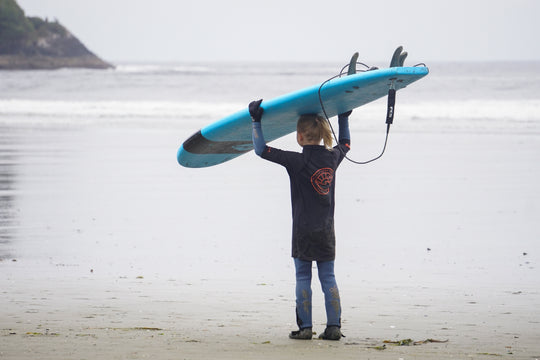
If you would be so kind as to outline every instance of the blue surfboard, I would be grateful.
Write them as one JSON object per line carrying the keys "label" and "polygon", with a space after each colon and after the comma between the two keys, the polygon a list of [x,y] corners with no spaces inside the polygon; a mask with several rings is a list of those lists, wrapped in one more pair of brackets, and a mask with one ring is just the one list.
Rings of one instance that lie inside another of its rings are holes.
{"label": "blue surfboard", "polygon": [[[303,89],[268,100],[264,100],[261,105],[264,110],[262,125],[265,140],[269,142],[295,131],[298,117],[303,114],[323,114],[322,102],[327,116],[331,117],[366,104],[387,95],[390,87],[399,90],[427,75],[429,71],[424,65],[413,67],[394,67],[367,71],[336,78],[327,82]],[[228,161],[248,152],[253,149],[251,119],[247,107],[203,128],[186,140],[178,150],[177,157],[179,164],[190,168],[208,167]]]}

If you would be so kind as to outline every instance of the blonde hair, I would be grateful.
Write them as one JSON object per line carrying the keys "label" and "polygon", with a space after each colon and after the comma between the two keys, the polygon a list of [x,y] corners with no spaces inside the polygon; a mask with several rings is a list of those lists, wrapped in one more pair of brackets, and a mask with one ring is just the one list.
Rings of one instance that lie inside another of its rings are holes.
{"label": "blonde hair", "polygon": [[305,115],[301,115],[297,123],[297,132],[301,133],[309,142],[316,142],[320,143],[321,140],[323,140],[324,145],[328,150],[332,149],[333,142],[333,138],[331,130],[329,125],[326,119],[319,115],[313,114],[309,114]]}

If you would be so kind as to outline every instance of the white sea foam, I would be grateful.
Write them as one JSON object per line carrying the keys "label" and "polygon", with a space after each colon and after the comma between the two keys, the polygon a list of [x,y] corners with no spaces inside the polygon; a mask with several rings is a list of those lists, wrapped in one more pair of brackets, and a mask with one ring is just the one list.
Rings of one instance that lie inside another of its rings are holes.
{"label": "white sea foam", "polygon": [[119,73],[159,74],[160,73],[192,73],[197,74],[212,73],[216,71],[214,68],[208,66],[198,65],[185,65],[169,64],[171,65],[163,64],[126,64],[124,65],[119,65],[113,70]]}
{"label": "white sea foam", "polygon": [[[209,103],[192,101],[186,102],[162,101],[79,101],[0,99],[0,123],[9,124],[107,124],[158,124],[184,126],[187,121],[190,125],[198,119],[202,126],[242,109],[246,104],[234,103]],[[531,131],[540,132],[540,100],[452,100],[396,104],[395,125],[404,130],[426,131],[449,130],[487,129],[493,131]],[[355,110],[351,118],[351,126],[353,130],[365,130],[378,129],[385,116],[385,104],[380,101]]]}
{"label": "white sea foam", "polygon": [[128,124],[132,121],[138,124],[144,123],[153,124],[159,123],[170,124],[179,124],[185,120],[204,119],[209,121],[240,109],[242,105],[229,103],[215,104],[209,104],[194,102],[148,101],[62,101],[47,100],[0,100],[0,123],[11,124],[39,124],[43,125],[50,124],[89,124],[93,123]]}
{"label": "white sea foam", "polygon": [[[531,131],[540,132],[540,100],[476,100],[457,100],[396,104],[394,124],[405,129],[422,130],[478,130],[503,131]],[[384,107],[367,106],[358,111],[358,115],[364,117],[374,117],[384,119]]]}

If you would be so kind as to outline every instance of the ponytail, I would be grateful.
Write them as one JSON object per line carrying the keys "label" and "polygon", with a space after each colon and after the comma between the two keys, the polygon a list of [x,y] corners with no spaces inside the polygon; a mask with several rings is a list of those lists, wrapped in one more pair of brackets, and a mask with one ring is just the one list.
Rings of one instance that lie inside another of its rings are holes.
{"label": "ponytail", "polygon": [[324,118],[320,116],[317,116],[317,118],[319,125],[321,129],[322,137],[324,145],[328,150],[332,150],[333,141],[333,137],[328,121]]}
{"label": "ponytail", "polygon": [[297,126],[297,131],[301,133],[305,136],[308,141],[313,142],[311,141],[320,143],[321,140],[323,140],[324,145],[328,150],[332,149],[333,142],[333,138],[331,130],[329,125],[326,119],[319,115],[313,114],[307,115],[301,115],[298,121]]}

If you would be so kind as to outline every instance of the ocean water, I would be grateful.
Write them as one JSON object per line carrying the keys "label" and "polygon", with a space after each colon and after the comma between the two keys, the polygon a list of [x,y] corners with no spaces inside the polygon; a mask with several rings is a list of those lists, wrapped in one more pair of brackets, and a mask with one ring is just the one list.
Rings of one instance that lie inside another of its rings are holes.
{"label": "ocean water", "polygon": [[[0,268],[12,279],[36,274],[91,276],[172,278],[187,281],[204,278],[247,278],[252,282],[291,282],[289,193],[286,173],[248,154],[227,164],[200,170],[182,168],[175,163],[176,150],[185,139],[206,124],[245,107],[253,99],[267,99],[324,81],[339,72],[342,64],[296,63],[275,64],[201,63],[193,64],[120,64],[113,70],[0,71]],[[540,63],[429,63],[430,75],[397,94],[395,119],[386,156],[368,167],[341,166],[336,214],[339,246],[338,267],[344,282],[401,282],[416,284],[461,284],[466,277],[472,287],[486,283],[516,291],[538,285],[540,194]],[[354,148],[350,155],[359,161],[378,154],[384,136],[385,98],[354,111],[351,122]],[[294,147],[293,137],[277,141],[280,146]]]}
{"label": "ocean water", "polygon": [[[338,73],[341,67],[334,64],[301,63],[271,64],[253,64],[214,63],[210,64],[119,64],[115,70],[104,71],[67,69],[54,71],[0,72],[0,124],[41,126],[56,125],[75,126],[89,124],[109,126],[136,124],[140,126],[159,127],[180,127],[205,124],[218,119],[231,112],[239,110],[255,98],[270,98],[305,87],[317,84]],[[403,131],[453,131],[540,132],[540,99],[538,95],[540,84],[540,62],[520,63],[442,63],[428,64],[431,72],[427,78],[398,94],[396,113],[397,126]],[[378,129],[385,112],[384,99],[365,107],[357,112],[364,120],[352,125],[367,130]],[[385,64],[369,64],[383,67]]]}

